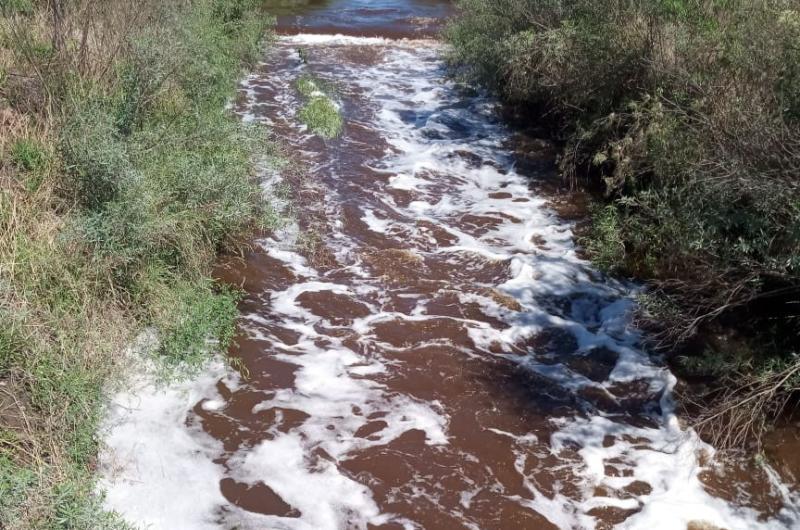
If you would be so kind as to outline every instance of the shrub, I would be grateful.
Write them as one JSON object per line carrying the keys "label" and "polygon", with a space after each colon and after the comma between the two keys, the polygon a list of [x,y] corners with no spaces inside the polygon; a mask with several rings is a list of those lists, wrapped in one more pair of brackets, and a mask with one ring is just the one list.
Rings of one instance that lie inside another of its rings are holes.
{"label": "shrub", "polygon": [[[654,294],[665,301],[650,308],[679,308],[651,315],[659,344],[675,347],[701,332],[734,333],[744,343],[773,345],[744,369],[729,370],[726,376],[744,384],[748,373],[760,381],[772,380],[763,374],[781,374],[792,368],[800,335],[797,300],[800,295],[800,190],[796,168],[800,167],[800,68],[800,13],[790,0],[770,0],[766,2],[662,0],[627,2],[576,0],[460,0],[460,15],[446,31],[453,48],[449,58],[455,76],[487,85],[507,101],[533,111],[534,117],[549,116],[554,133],[565,145],[559,168],[574,184],[586,179],[603,192],[584,245],[602,267],[649,281]],[[763,394],[776,403],[795,387],[782,386],[780,392]],[[756,414],[773,414],[783,407],[766,406]],[[715,346],[698,353],[709,358]]]}
{"label": "shrub", "polygon": [[89,93],[77,93],[72,96],[72,103],[62,131],[61,149],[67,171],[72,175],[75,184],[69,187],[80,203],[87,209],[96,210],[116,197],[122,187],[126,186],[128,182],[136,179],[136,172],[130,160],[126,144],[120,136],[117,121],[108,104],[101,96]]}

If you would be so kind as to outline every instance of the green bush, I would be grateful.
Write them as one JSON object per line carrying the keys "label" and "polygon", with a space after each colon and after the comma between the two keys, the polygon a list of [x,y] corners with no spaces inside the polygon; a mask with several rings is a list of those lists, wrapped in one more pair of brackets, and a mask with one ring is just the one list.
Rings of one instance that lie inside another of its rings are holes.
{"label": "green bush", "polygon": [[85,243],[95,257],[109,267],[116,285],[131,293],[143,271],[156,265],[194,277],[203,274],[213,253],[248,230],[261,226],[265,210],[260,190],[249,169],[254,156],[267,150],[266,134],[260,129],[245,125],[220,110],[230,94],[243,57],[232,54],[241,40],[259,42],[256,33],[241,34],[228,31],[236,19],[228,10],[225,23],[215,22],[216,10],[223,4],[236,11],[239,2],[197,2],[183,17],[171,12],[175,26],[150,28],[135,37],[129,54],[118,69],[118,84],[110,96],[94,94],[84,89],[75,91],[63,136],[64,155],[76,180],[75,192],[87,211],[75,219],[71,235],[78,244]]}
{"label": "green bush", "polygon": [[120,135],[117,121],[107,100],[100,95],[77,91],[73,96],[61,134],[62,138],[61,145],[63,158],[67,169],[74,179],[74,183],[71,188],[80,204],[91,210],[97,210],[117,196],[121,188],[136,180],[137,173],[129,158],[128,146]]}
{"label": "green bush", "polygon": [[445,32],[452,46],[449,60],[455,77],[484,84],[510,103],[527,110],[538,123],[546,115],[557,138],[565,145],[559,168],[574,183],[587,174],[592,188],[601,188],[600,205],[591,212],[592,226],[583,242],[590,254],[604,268],[646,280],[663,303],[651,305],[654,324],[661,327],[659,343],[674,346],[699,333],[734,333],[743,343],[772,345],[751,364],[750,374],[763,373],[795,359],[800,333],[797,302],[800,292],[800,122],[800,12],[793,0],[743,1],[648,0],[641,2],[617,2],[609,0],[459,0],[459,15]]}
{"label": "green bush", "polygon": [[[731,311],[764,294],[765,278],[780,279],[781,289],[800,287],[796,256],[800,250],[797,176],[793,169],[800,160],[800,131],[794,117],[800,90],[797,65],[800,15],[791,1],[773,0],[757,5],[744,1],[705,2],[653,0],[633,3],[579,0],[543,2],[531,0],[461,0],[461,15],[446,32],[454,50],[449,58],[457,75],[487,84],[507,99],[544,111],[557,120],[556,129],[567,146],[560,167],[568,177],[587,173],[604,184],[605,196],[617,210],[612,218],[607,208],[598,210],[596,237],[622,240],[625,251],[616,266],[622,271],[663,282],[688,279],[698,290],[686,289],[686,307],[699,316],[725,298]],[[709,286],[702,278],[719,278],[722,272],[726,278]],[[608,243],[594,246],[602,255]]]}

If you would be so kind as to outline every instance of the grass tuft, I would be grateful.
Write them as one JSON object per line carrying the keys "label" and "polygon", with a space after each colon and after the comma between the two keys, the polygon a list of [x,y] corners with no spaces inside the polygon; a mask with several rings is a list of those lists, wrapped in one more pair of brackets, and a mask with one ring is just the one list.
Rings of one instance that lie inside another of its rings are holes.
{"label": "grass tuft", "polygon": [[343,127],[343,120],[338,110],[333,101],[326,97],[313,97],[299,112],[300,119],[316,134],[324,138],[329,139],[337,137],[341,134]]}
{"label": "grass tuft", "polygon": [[23,138],[15,141],[11,148],[11,159],[18,168],[24,171],[35,171],[43,169],[47,162],[48,154],[40,144],[35,139]]}
{"label": "grass tuft", "polygon": [[308,126],[312,132],[326,139],[331,139],[341,135],[344,124],[339,108],[328,94],[331,90],[321,81],[312,75],[303,75],[296,82],[297,89],[307,100],[298,113],[299,119]]}
{"label": "grass tuft", "polygon": [[238,315],[237,304],[240,298],[240,293],[223,287],[218,287],[210,282],[183,283],[163,292],[158,302],[150,307],[152,321],[160,331],[159,349],[157,353],[166,360],[170,368],[195,369],[203,365],[208,358],[211,351],[226,351],[232,340],[235,321]]}

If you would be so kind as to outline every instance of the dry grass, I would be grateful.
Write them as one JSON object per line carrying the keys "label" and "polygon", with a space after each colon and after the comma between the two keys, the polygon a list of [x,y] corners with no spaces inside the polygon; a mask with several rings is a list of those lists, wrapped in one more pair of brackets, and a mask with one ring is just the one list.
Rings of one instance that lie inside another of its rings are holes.
{"label": "dry grass", "polygon": [[[124,348],[143,325],[158,328],[164,362],[199,363],[208,356],[207,339],[216,338],[223,347],[231,334],[237,296],[207,281],[218,249],[241,242],[246,234],[267,223],[259,186],[253,181],[254,155],[265,155],[263,138],[221,111],[243,63],[254,59],[265,23],[245,0],[191,0],[127,2],[119,0],[52,0],[30,4],[22,1],[3,3],[0,15],[0,320],[0,529],[124,528],[116,516],[104,512],[94,489],[94,461],[98,446],[96,435],[106,390],[125,368]],[[112,183],[113,194],[84,182],[104,183]]]}
{"label": "dry grass", "polygon": [[522,307],[516,299],[494,288],[486,288],[479,291],[480,294],[489,298],[501,306],[512,311],[518,312],[522,310]]}
{"label": "dry grass", "polygon": [[[580,241],[593,261],[608,272],[645,281],[651,286],[641,316],[651,332],[652,345],[672,352],[689,343],[704,367],[697,375],[712,373],[726,392],[709,393],[698,424],[724,445],[742,444],[749,436],[757,437],[798,389],[789,382],[776,386],[800,353],[800,230],[800,68],[800,10],[792,0],[712,2],[687,0],[627,2],[572,0],[552,3],[523,0],[460,0],[461,16],[449,27],[454,73],[470,81],[480,81],[528,114],[537,126],[549,121],[553,135],[565,145],[558,167],[573,185],[587,185],[596,195],[587,236]],[[734,348],[716,349],[715,335],[734,335],[751,355],[736,364]],[[722,433],[721,424],[738,424],[734,434]]]}
{"label": "dry grass", "polygon": [[392,282],[403,282],[419,280],[421,277],[420,271],[424,268],[424,260],[418,255],[411,250],[403,249],[386,249],[362,253],[362,257],[365,263],[373,269],[383,278]]}
{"label": "dry grass", "polygon": [[769,428],[769,419],[781,416],[800,388],[800,362],[796,361],[780,368],[724,376],[725,384],[715,387],[707,395],[686,395],[685,400],[697,407],[700,411],[693,420],[693,425],[714,447],[724,450],[740,449],[760,440]]}

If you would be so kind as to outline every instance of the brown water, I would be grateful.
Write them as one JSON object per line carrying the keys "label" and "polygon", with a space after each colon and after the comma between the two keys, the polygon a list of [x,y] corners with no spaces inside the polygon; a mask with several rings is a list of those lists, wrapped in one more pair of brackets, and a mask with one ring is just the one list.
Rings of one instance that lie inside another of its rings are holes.
{"label": "brown water", "polygon": [[[519,137],[503,127],[492,99],[462,93],[445,79],[440,45],[432,40],[392,40],[399,36],[430,36],[450,7],[448,2],[341,0],[315,3],[280,18],[281,38],[260,67],[244,81],[234,109],[246,120],[265,123],[287,146],[291,164],[279,170],[265,170],[265,188],[292,185],[295,222],[258,242],[256,250],[219,268],[219,277],[244,289],[240,332],[231,353],[239,372],[212,372],[188,392],[189,409],[168,409],[146,399],[140,409],[149,411],[113,440],[169,429],[163,447],[141,446],[135,464],[140,476],[160,476],[169,487],[126,478],[126,488],[110,490],[111,505],[156,528],[406,529],[688,528],[703,521],[727,528],[790,528],[799,522],[793,494],[768,467],[727,467],[714,463],[713,452],[675,418],[671,396],[675,377],[638,347],[640,334],[629,324],[634,287],[603,278],[578,256],[570,221],[556,213],[545,190],[555,174],[552,150],[543,142]],[[311,72],[331,85],[346,122],[343,137],[327,142],[309,133],[296,117],[302,102],[293,82]],[[299,59],[297,48],[307,51],[307,64]],[[353,38],[309,34],[349,33]],[[155,475],[141,469],[161,465]]]}
{"label": "brown water", "polygon": [[269,12],[277,15],[277,30],[279,34],[313,33],[339,34],[370,37],[413,38],[436,36],[447,17],[454,12],[453,3],[447,0],[267,0],[265,3]]}

